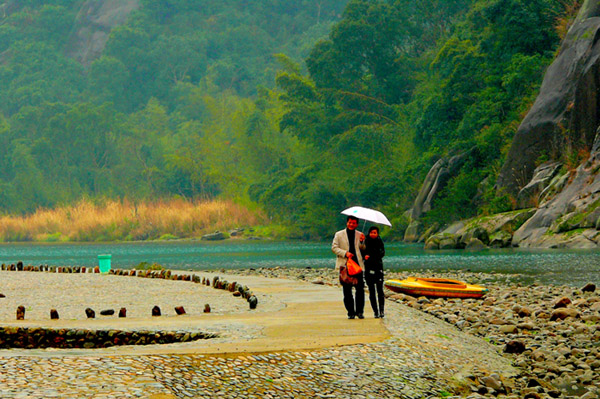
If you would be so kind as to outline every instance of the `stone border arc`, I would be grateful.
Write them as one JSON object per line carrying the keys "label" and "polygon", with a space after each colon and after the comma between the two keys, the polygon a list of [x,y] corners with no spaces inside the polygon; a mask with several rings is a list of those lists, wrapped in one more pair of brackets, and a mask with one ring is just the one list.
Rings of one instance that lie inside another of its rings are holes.
{"label": "stone border arc", "polygon": [[[127,345],[152,345],[194,341],[204,339],[219,338],[218,334],[205,332],[177,331],[166,331],[160,330],[150,331],[142,330],[128,331],[113,329],[64,328],[60,329],[42,327],[0,326],[0,349],[21,348],[25,349],[52,348],[83,348],[88,349]],[[229,291],[235,296],[243,298],[247,300],[251,309],[255,309],[258,302],[257,298],[248,287],[235,282],[229,282],[214,276],[211,280],[207,278],[201,278],[195,274],[189,274],[173,273],[169,270],[129,270],[113,269],[108,273],[112,275],[174,280],[191,282]],[[88,268],[84,267],[53,266],[43,265],[38,266],[24,265],[21,261],[16,264],[1,264],[0,271],[13,271],[59,273],[99,273],[99,267]],[[210,312],[210,304],[205,304],[204,313]],[[186,314],[178,312],[175,308],[177,314]]]}
{"label": "stone border arc", "polygon": [[[221,280],[219,276],[214,276],[212,281],[207,278],[202,278],[195,274],[176,274],[169,270],[140,270],[132,269],[128,270],[120,269],[111,269],[108,273],[112,275],[162,279],[193,282],[194,283],[200,283],[207,286],[211,286],[216,289],[222,289],[230,292],[234,295],[246,299],[249,304],[250,309],[256,309],[258,303],[258,299],[252,292],[248,286],[243,286],[236,282],[229,282],[226,280]],[[5,271],[21,271],[38,272],[61,273],[100,273],[98,266],[92,268],[80,267],[58,266],[39,265],[41,266],[25,265],[20,261],[15,264],[8,265],[4,264],[0,265],[0,270]]]}

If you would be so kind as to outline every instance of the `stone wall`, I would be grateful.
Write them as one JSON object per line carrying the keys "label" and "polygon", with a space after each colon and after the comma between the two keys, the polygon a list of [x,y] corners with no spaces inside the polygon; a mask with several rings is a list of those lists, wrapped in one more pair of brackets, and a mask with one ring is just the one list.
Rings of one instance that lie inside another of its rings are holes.
{"label": "stone wall", "polygon": [[94,330],[78,329],[60,329],[13,327],[0,327],[0,349],[21,348],[26,349],[49,348],[102,348],[125,345],[147,345],[166,344],[180,342],[188,342],[203,339],[218,338],[217,334],[197,332],[149,331]]}

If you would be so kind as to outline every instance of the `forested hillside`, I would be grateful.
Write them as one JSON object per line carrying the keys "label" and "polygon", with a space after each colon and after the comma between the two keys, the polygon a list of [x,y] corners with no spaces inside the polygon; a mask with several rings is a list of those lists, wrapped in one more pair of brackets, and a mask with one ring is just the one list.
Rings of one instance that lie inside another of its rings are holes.
{"label": "forested hillside", "polygon": [[[124,25],[113,28],[100,58],[83,65],[68,57],[73,29],[86,23],[88,15],[77,16],[87,2],[79,0],[29,0],[0,3],[0,148],[0,208],[5,212],[28,212],[38,208],[73,202],[82,197],[124,197],[150,199],[175,196],[202,198],[226,195],[244,199],[247,182],[262,170],[259,162],[268,163],[254,152],[240,150],[255,141],[249,135],[261,126],[250,121],[260,107],[255,102],[264,87],[273,86],[278,62],[274,54],[286,53],[300,62],[319,38],[326,37],[332,22],[338,19],[347,0],[298,1],[171,1],[143,0]],[[285,152],[288,138],[275,137],[264,145]],[[267,122],[276,127],[276,116]],[[105,20],[113,17],[108,10]]]}
{"label": "forested hillside", "polygon": [[83,0],[6,2],[0,10],[0,149],[0,209],[9,214],[76,202],[81,198],[127,198],[145,200],[178,196],[193,199],[221,197],[262,207],[273,221],[289,227],[289,235],[307,238],[330,236],[342,208],[358,204],[383,209],[391,218],[400,235],[407,222],[404,214],[411,204],[427,171],[439,157],[467,153],[465,166],[448,183],[425,218],[426,223],[442,223],[473,215],[511,209],[511,197],[498,195],[493,186],[517,126],[534,99],[543,75],[577,10],[575,0],[421,0],[279,1],[142,0],[123,25],[113,28],[99,57],[85,64],[67,56]]}

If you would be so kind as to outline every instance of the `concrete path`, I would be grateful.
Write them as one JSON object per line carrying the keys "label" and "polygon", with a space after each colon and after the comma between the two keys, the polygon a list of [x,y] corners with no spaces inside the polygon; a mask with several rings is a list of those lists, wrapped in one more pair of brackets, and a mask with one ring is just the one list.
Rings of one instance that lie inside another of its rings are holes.
{"label": "concrete path", "polygon": [[[155,346],[117,347],[91,350],[79,349],[51,350],[10,350],[21,355],[54,356],[78,354],[84,355],[99,354],[117,354],[218,353],[258,352],[289,350],[306,350],[353,344],[378,342],[386,339],[390,336],[382,321],[371,318],[349,323],[345,315],[340,288],[282,279],[270,279],[262,277],[225,275],[219,273],[219,278],[249,286],[259,299],[257,310],[250,310],[246,304],[243,311],[230,314],[188,314],[180,316],[142,317],[120,319],[116,317],[70,320],[28,319],[24,321],[3,321],[1,325],[58,328],[107,329],[186,330],[217,331],[225,336],[221,339],[200,340],[190,343]],[[120,276],[95,276],[91,278],[103,278],[126,284],[137,283],[139,278]],[[200,287],[209,290],[219,292],[222,296],[230,297],[231,293],[209,287]],[[216,273],[196,273],[201,277],[212,278]],[[139,298],[151,306],[153,298]],[[189,282],[177,281],[180,286],[193,285]],[[236,302],[245,303],[243,298],[235,298]],[[250,338],[245,337],[247,331],[252,332]],[[87,303],[81,302],[80,306],[83,310]],[[29,277],[37,276],[30,272]]]}

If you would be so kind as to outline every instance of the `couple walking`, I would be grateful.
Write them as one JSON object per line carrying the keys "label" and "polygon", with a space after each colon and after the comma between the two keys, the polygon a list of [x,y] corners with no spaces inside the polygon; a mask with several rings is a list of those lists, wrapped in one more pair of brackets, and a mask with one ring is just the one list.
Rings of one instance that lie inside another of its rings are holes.
{"label": "couple walking", "polygon": [[[383,268],[382,258],[385,254],[384,244],[379,235],[379,229],[374,226],[369,229],[367,236],[356,230],[358,226],[358,219],[353,216],[348,216],[345,229],[339,231],[335,234],[332,245],[332,251],[337,255],[336,264],[336,270],[345,265],[348,259],[352,259],[360,265],[363,270],[359,275],[355,276],[358,280],[356,285],[342,283],[344,303],[349,319],[364,318],[364,282],[366,281],[369,291],[369,298],[375,318],[384,317]],[[355,288],[355,295],[353,298],[353,288]]]}

